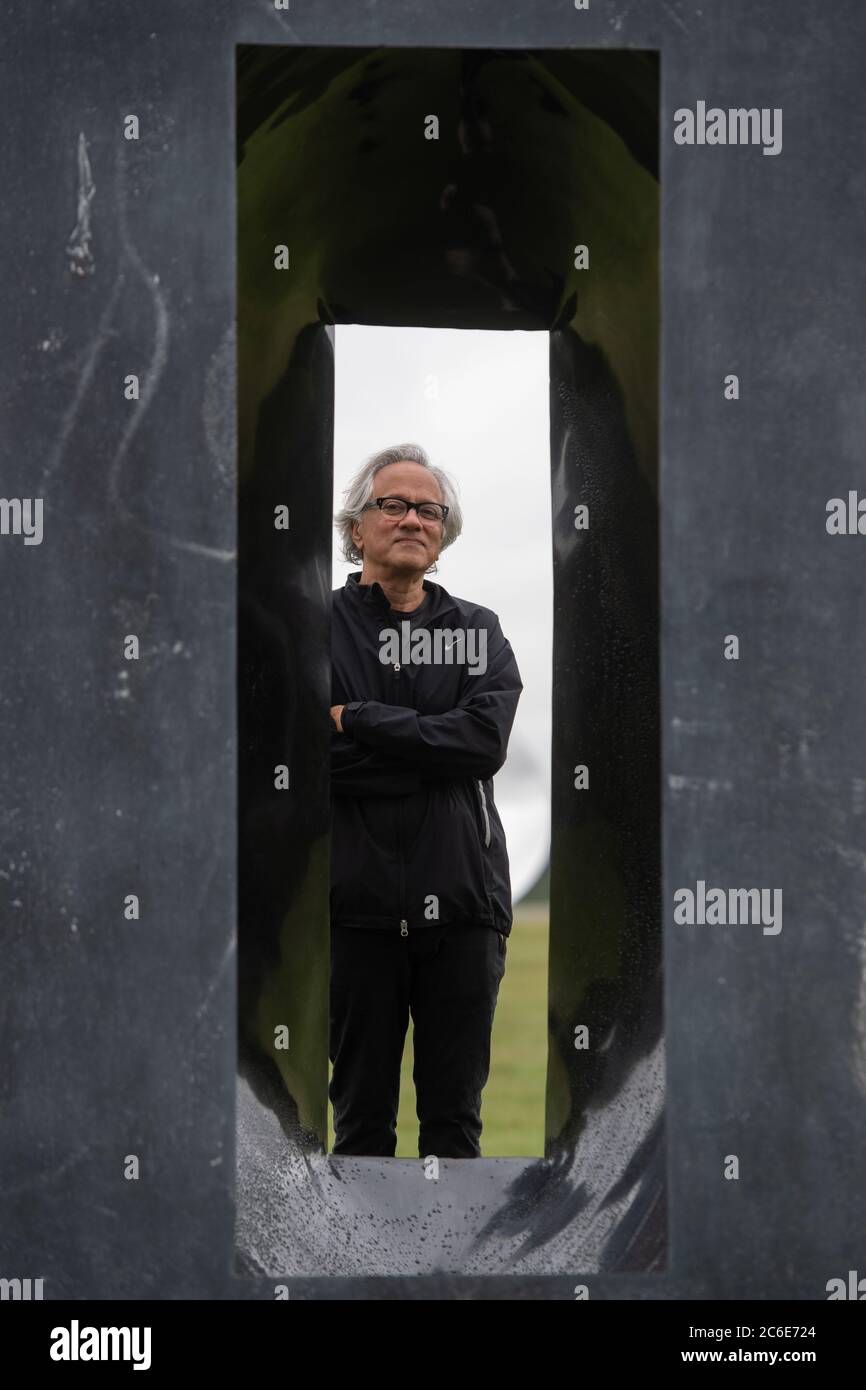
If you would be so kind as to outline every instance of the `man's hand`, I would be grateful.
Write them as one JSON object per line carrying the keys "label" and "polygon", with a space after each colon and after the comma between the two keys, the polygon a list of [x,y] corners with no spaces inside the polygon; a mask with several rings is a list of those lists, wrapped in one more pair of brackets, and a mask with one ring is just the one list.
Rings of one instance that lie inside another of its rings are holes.
{"label": "man's hand", "polygon": [[341,705],[335,705],[330,708],[330,715],[336,724],[338,731],[343,733],[341,717],[344,705],[340,704]]}

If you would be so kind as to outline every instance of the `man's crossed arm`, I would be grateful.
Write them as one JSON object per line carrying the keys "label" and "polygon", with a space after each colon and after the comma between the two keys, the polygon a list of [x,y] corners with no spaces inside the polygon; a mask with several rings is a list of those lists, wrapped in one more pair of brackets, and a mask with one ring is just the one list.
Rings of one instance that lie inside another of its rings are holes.
{"label": "man's crossed arm", "polygon": [[418,770],[404,760],[393,758],[359,744],[333,727],[331,735],[331,795],[336,796],[367,797],[408,795],[420,789],[422,780]]}
{"label": "man's crossed arm", "polygon": [[454,709],[430,716],[413,709],[370,700],[352,701],[332,708],[331,790],[333,795],[405,795],[417,790],[426,781],[472,776],[487,779],[503,766],[522,685],[514,654],[497,621],[491,637],[492,654],[484,674],[464,677],[464,693]]}

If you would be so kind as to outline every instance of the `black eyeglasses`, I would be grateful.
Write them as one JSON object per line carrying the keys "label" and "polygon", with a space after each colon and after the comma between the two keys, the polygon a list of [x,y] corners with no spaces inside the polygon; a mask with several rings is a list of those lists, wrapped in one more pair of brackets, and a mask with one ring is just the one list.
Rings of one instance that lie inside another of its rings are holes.
{"label": "black eyeglasses", "polygon": [[428,522],[439,522],[444,523],[450,507],[442,504],[431,502],[414,503],[398,497],[378,497],[366,503],[362,511],[376,506],[386,515],[391,518],[403,518],[413,507],[421,519]]}

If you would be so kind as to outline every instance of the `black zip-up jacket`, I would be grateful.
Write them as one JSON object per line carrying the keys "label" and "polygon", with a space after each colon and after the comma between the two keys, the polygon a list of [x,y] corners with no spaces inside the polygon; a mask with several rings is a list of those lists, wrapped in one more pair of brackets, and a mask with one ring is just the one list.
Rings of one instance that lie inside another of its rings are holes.
{"label": "black zip-up jacket", "polygon": [[[393,611],[379,583],[360,585],[361,571],[353,571],[342,588],[332,591],[332,704],[344,704],[341,733],[331,724],[331,924],[393,929],[402,933],[442,923],[486,924],[509,936],[512,923],[511,885],[504,830],[493,797],[493,775],[503,766],[522,683],[513,653],[493,610],[456,598],[430,579],[422,582],[427,597],[413,615]],[[426,665],[385,649],[384,629],[401,634],[404,621],[429,630],[431,641],[446,643],[456,630],[486,632],[486,669],[471,675],[471,662],[454,660],[456,654],[478,655],[460,638],[450,659],[439,647],[439,659]]]}

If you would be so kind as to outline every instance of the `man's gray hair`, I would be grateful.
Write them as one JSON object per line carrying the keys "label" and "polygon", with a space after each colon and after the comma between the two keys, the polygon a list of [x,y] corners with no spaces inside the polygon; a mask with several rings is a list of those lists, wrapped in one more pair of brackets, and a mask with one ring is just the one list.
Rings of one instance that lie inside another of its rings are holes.
{"label": "man's gray hair", "polygon": [[368,458],[352,479],[344,493],[344,505],[336,514],[334,523],[339,535],[341,554],[349,563],[363,563],[362,554],[355,547],[352,535],[352,523],[361,517],[365,505],[371,498],[376,473],[387,465],[403,461],[416,462],[429,471],[439,485],[443,502],[449,509],[445,522],[441,551],[456,541],[462,530],[463,520],[455,483],[444,470],[431,464],[427,454],[419,445],[409,443],[388,448]]}

